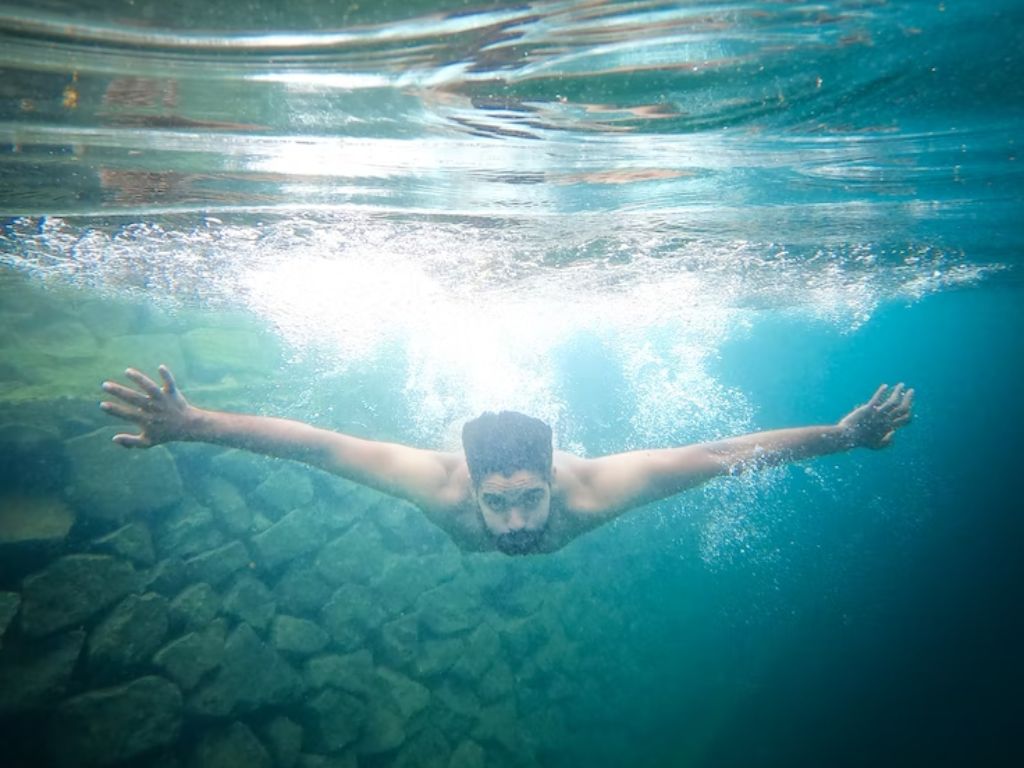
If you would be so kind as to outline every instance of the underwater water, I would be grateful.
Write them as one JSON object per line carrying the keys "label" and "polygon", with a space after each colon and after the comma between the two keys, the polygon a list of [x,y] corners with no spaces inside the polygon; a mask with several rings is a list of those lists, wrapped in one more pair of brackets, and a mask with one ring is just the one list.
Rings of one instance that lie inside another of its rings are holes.
{"label": "underwater water", "polygon": [[[685,766],[1015,765],[1020,761],[1023,533],[1018,480],[1022,361],[1024,6],[1011,0],[773,2],[255,2],[43,1],[0,5],[0,740],[4,766]],[[586,456],[691,443],[786,426],[834,423],[886,381],[916,388],[915,419],[885,451],[859,450],[716,481],[625,515],[552,554],[520,558],[461,552],[414,508],[300,465],[189,442],[129,453],[109,443],[119,429],[98,408],[101,380],[164,363],[197,406],[293,418],[368,438],[452,449],[461,423],[487,409],[521,409],[551,423],[558,448]]]}

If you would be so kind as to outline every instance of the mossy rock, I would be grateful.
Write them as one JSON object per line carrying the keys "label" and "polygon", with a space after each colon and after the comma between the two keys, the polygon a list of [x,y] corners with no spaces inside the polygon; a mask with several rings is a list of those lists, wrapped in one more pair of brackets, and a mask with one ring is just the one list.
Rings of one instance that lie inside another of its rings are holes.
{"label": "mossy rock", "polygon": [[227,376],[264,376],[274,371],[280,363],[280,355],[277,345],[269,336],[245,329],[197,328],[183,335],[182,343],[187,360],[189,378],[206,383],[216,382]]}

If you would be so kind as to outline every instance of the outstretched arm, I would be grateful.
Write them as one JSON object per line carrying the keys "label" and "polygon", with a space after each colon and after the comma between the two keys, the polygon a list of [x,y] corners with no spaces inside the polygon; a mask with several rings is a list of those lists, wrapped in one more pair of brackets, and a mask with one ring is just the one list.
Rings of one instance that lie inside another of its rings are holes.
{"label": "outstretched arm", "polygon": [[103,382],[103,390],[118,400],[101,403],[101,407],[110,414],[138,425],[141,431],[137,434],[122,433],[114,436],[114,442],[128,448],[145,448],[172,441],[196,441],[243,449],[270,456],[297,460],[428,508],[443,506],[451,475],[457,465],[457,456],[397,444],[367,440],[285,419],[204,410],[190,405],[179,390],[172,374],[166,366],[159,366],[163,387],[136,369],[128,369],[124,374],[137,386],[138,390],[110,381]]}
{"label": "outstretched arm", "polygon": [[712,442],[667,449],[636,451],[588,460],[578,459],[571,465],[572,480],[568,483],[568,505],[597,525],[633,507],[668,497],[717,477],[863,447],[877,449],[889,446],[896,430],[910,422],[913,391],[900,384],[888,391],[886,384],[880,387],[869,402],[853,410],[836,424],[766,431]]}

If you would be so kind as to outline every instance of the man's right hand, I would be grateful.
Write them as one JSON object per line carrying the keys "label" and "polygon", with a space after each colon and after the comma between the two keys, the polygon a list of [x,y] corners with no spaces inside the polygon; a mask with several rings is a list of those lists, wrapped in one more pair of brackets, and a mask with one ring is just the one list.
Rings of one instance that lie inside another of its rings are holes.
{"label": "man's right hand", "polygon": [[116,397],[119,401],[106,401],[99,404],[102,409],[114,416],[137,424],[141,430],[139,434],[120,433],[114,436],[113,441],[127,448],[146,448],[171,441],[189,439],[197,414],[197,409],[191,407],[178,389],[172,374],[166,366],[160,365],[159,372],[164,384],[162,388],[140,371],[130,368],[124,374],[135,383],[141,391],[110,381],[105,381],[101,386],[105,392]]}

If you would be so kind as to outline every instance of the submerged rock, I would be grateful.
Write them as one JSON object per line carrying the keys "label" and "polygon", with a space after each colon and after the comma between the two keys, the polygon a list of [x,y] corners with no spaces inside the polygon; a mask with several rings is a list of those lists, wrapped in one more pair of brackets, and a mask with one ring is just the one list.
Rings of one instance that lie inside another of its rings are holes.
{"label": "submerged rock", "polygon": [[466,740],[461,742],[452,754],[449,762],[447,768],[485,768],[486,763],[485,758],[485,753],[482,747],[474,741],[470,740]]}
{"label": "submerged rock", "polygon": [[54,719],[54,731],[50,743],[57,764],[61,766],[99,766],[119,763],[176,741],[181,726],[182,698],[177,686],[160,677],[148,676],[118,687],[85,693],[67,700],[57,708]]}
{"label": "submerged rock", "polygon": [[253,515],[237,486],[226,478],[215,475],[210,475],[205,478],[203,498],[223,527],[233,535],[240,536],[250,533],[253,526]]}
{"label": "submerged rock", "polygon": [[152,538],[149,530],[142,522],[134,521],[93,542],[90,549],[95,552],[123,557],[141,566],[151,566],[155,561],[155,554]]}
{"label": "submerged rock", "polygon": [[288,616],[276,616],[272,622],[270,635],[271,643],[276,650],[298,656],[307,656],[320,652],[329,642],[329,635],[314,622],[304,619]]}
{"label": "submerged rock", "polygon": [[280,609],[288,614],[317,616],[325,603],[330,599],[333,589],[319,574],[313,566],[307,563],[297,562],[288,568],[275,586],[274,594]]}
{"label": "submerged rock", "polygon": [[476,626],[480,621],[481,601],[479,593],[466,582],[460,580],[447,583],[423,593],[415,603],[419,611],[421,624],[435,635],[444,636],[459,633]]}
{"label": "submerged rock", "polygon": [[248,624],[242,623],[232,632],[225,644],[223,664],[210,682],[204,685],[189,699],[188,708],[195,715],[224,716],[246,712],[265,706],[286,704],[294,700],[301,688],[301,677],[272,649],[263,643]]}
{"label": "submerged rock", "polygon": [[414,659],[412,665],[414,674],[418,677],[431,677],[448,672],[458,661],[463,653],[464,641],[460,636],[451,638],[421,640],[420,651]]}
{"label": "submerged rock", "polygon": [[130,595],[96,626],[89,638],[88,645],[88,662],[93,672],[105,675],[115,674],[147,662],[164,641],[169,627],[167,599],[155,593],[148,593],[140,596]]}
{"label": "submerged rock", "polygon": [[189,629],[201,629],[210,623],[221,610],[221,598],[211,586],[204,582],[199,582],[186,588],[171,601],[169,608],[169,613],[171,621],[174,626]]}
{"label": "submerged rock", "polygon": [[211,383],[220,381],[225,375],[255,375],[264,376],[279,365],[279,353],[270,338],[249,330],[218,327],[192,329],[182,336],[181,343],[187,362],[190,380]]}
{"label": "submerged rock", "polygon": [[200,631],[192,632],[171,642],[162,648],[154,655],[153,663],[185,691],[190,691],[200,682],[205,675],[222,664],[225,650],[226,624],[225,620],[216,620]]}
{"label": "submerged rock", "polygon": [[307,661],[304,668],[306,684],[309,688],[316,689],[331,687],[368,697],[377,690],[378,682],[370,651],[364,650],[344,655],[331,654],[315,657]]}
{"label": "submerged rock", "polygon": [[45,570],[27,577],[23,582],[21,620],[22,631],[28,636],[39,636],[81,623],[135,589],[139,581],[138,574],[128,562],[105,555],[69,555],[54,562]]}
{"label": "submerged rock", "polygon": [[266,628],[276,611],[276,604],[272,594],[262,582],[253,576],[243,572],[225,594],[223,601],[223,610],[228,614],[262,632]]}
{"label": "submerged rock", "polygon": [[67,634],[35,641],[28,645],[6,646],[0,654],[0,715],[44,707],[51,704],[62,696],[70,679],[85,641],[86,632],[79,630]]}
{"label": "submerged rock", "polygon": [[497,632],[488,624],[484,623],[478,626],[470,633],[465,645],[465,649],[461,657],[451,669],[451,675],[465,682],[477,682],[497,659],[501,650],[501,643]]}
{"label": "submerged rock", "polygon": [[433,726],[428,726],[413,737],[400,749],[396,757],[390,764],[392,768],[448,768],[450,758],[452,754],[450,745],[441,730]]}
{"label": "submerged rock", "polygon": [[357,697],[343,691],[329,688],[314,695],[304,703],[304,721],[310,736],[311,746],[327,752],[336,752],[357,741],[367,716],[365,704]]}
{"label": "submerged rock", "polygon": [[2,649],[2,640],[7,628],[17,613],[21,601],[20,594],[9,592],[0,592],[0,649]]}
{"label": "submerged rock", "polygon": [[96,358],[98,350],[98,340],[85,325],[77,320],[59,319],[44,326],[32,328],[31,345],[33,351],[60,360],[87,360]]}
{"label": "submerged rock", "polygon": [[270,755],[258,739],[247,726],[238,721],[225,727],[214,729],[204,734],[197,745],[190,765],[195,768],[271,768],[272,762]]}
{"label": "submerged rock", "polygon": [[381,706],[374,700],[368,709],[367,716],[355,750],[360,754],[374,755],[396,749],[403,744],[406,739],[405,724],[399,714],[386,707]]}
{"label": "submerged rock", "polygon": [[270,467],[277,465],[277,460],[255,455],[249,452],[237,449],[228,449],[218,454],[210,460],[210,467],[213,474],[226,477],[236,484],[243,492],[247,493],[258,485],[267,476]]}
{"label": "submerged rock", "polygon": [[275,768],[294,768],[299,759],[303,741],[303,730],[301,726],[286,716],[278,716],[266,723],[262,730],[263,740],[268,747],[274,762]]}
{"label": "submerged rock", "polygon": [[179,557],[173,556],[160,561],[143,575],[143,584],[145,589],[154,591],[169,597],[179,592],[188,580],[188,575],[184,561]]}
{"label": "submerged rock", "polygon": [[398,668],[405,668],[411,666],[418,656],[420,651],[419,623],[416,614],[409,614],[395,619],[384,624],[381,629],[379,645],[380,654],[383,661]]}
{"label": "submerged rock", "polygon": [[161,515],[155,527],[156,534],[155,541],[161,555],[188,558],[220,546],[225,542],[224,534],[215,526],[214,515],[208,508],[192,498],[186,498],[177,506]]}
{"label": "submerged rock", "polygon": [[315,491],[308,470],[302,470],[286,464],[274,471],[261,482],[252,493],[251,499],[265,508],[272,517],[278,518],[288,512],[308,505],[314,499]]}
{"label": "submerged rock", "polygon": [[66,483],[67,462],[62,441],[56,433],[30,424],[8,423],[0,427],[0,487],[9,491],[16,489],[27,493],[58,492]]}
{"label": "submerged rock", "polygon": [[185,562],[187,572],[193,580],[207,582],[212,585],[216,585],[226,580],[233,574],[248,567],[251,561],[248,552],[242,543],[237,541],[233,541],[225,545],[201,554],[189,559]]}
{"label": "submerged rock", "polygon": [[51,549],[63,544],[76,518],[75,513],[63,502],[55,496],[45,496],[22,494],[6,494],[0,498],[0,557],[8,556],[18,548],[24,549],[31,547]]}
{"label": "submerged rock", "polygon": [[299,557],[320,548],[329,529],[323,524],[321,512],[315,507],[306,506],[291,511],[267,529],[252,538],[252,545],[258,561],[267,569],[274,569]]}
{"label": "submerged rock", "polygon": [[184,491],[175,462],[165,447],[158,446],[145,451],[129,451],[111,442],[112,436],[124,430],[118,427],[104,429],[66,441],[66,450],[71,465],[67,496],[72,505],[84,515],[110,521],[123,521],[137,514],[170,507],[182,500]]}
{"label": "submerged rock", "polygon": [[343,534],[330,542],[321,549],[316,559],[316,568],[323,578],[336,587],[353,583],[366,584],[378,573],[380,563],[386,562],[391,555],[383,546],[380,531],[371,523],[364,521],[355,525]]}
{"label": "submerged rock", "polygon": [[429,706],[431,695],[429,689],[412,679],[395,671],[385,668],[378,668],[377,673],[380,686],[380,690],[376,698],[388,701],[391,707],[405,719],[410,720]]}
{"label": "submerged rock", "polygon": [[346,651],[352,651],[365,645],[367,636],[378,629],[384,622],[387,616],[377,600],[373,591],[366,587],[356,584],[347,584],[336,590],[321,612],[321,622],[339,648]]}

